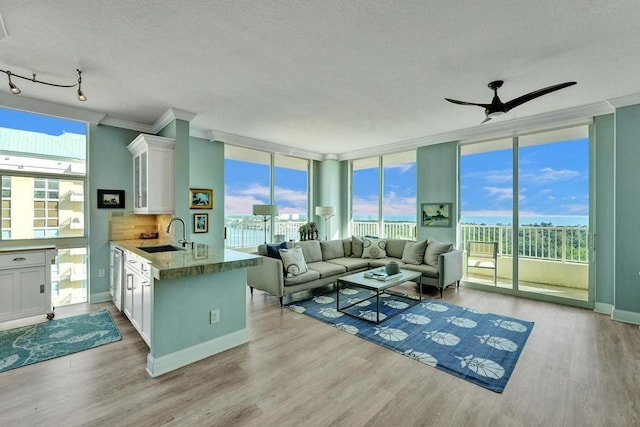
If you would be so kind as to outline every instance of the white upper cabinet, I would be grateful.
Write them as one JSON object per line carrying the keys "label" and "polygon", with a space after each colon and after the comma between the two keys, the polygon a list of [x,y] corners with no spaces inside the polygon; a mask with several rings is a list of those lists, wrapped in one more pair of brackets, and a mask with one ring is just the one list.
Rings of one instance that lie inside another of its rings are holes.
{"label": "white upper cabinet", "polygon": [[145,214],[159,214],[172,213],[175,209],[174,204],[175,158],[175,139],[141,134],[127,146],[133,157],[134,193],[134,212]]}

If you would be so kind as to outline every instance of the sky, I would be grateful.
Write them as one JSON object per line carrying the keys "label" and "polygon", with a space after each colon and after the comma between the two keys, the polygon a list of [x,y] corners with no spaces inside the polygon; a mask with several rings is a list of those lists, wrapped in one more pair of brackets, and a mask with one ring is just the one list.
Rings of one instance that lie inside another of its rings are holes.
{"label": "sky", "polygon": [[[589,183],[588,163],[589,155],[588,138],[575,140],[521,147],[518,154],[519,162],[519,193],[518,198],[520,215],[542,216],[553,215],[588,215],[589,201],[588,195]],[[511,215],[513,208],[513,181],[512,150],[496,151],[462,156],[460,162],[461,216],[496,215]]]}
{"label": "sky", "polygon": [[83,122],[40,115],[10,109],[0,108],[0,127],[10,128],[38,132],[58,136],[65,132],[78,134],[82,135],[86,135],[86,123]]}

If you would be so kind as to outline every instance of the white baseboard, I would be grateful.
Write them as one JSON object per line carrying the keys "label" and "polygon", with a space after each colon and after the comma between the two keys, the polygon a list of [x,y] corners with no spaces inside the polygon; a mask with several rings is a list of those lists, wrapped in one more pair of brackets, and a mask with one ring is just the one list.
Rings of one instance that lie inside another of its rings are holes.
{"label": "white baseboard", "polygon": [[111,301],[113,300],[113,298],[110,293],[111,292],[101,292],[103,293],[90,294],[89,299],[89,300],[91,304],[100,303]]}
{"label": "white baseboard", "polygon": [[595,302],[594,310],[596,313],[605,314],[611,316],[613,311],[613,305],[611,304]]}
{"label": "white baseboard", "polygon": [[240,330],[184,349],[156,358],[154,358],[150,353],[147,357],[147,366],[146,370],[151,377],[156,377],[179,368],[248,342],[248,334],[245,328]]}
{"label": "white baseboard", "polygon": [[611,314],[612,319],[617,321],[634,324],[636,325],[640,325],[640,313],[636,312],[632,312],[620,310],[613,307],[612,316]]}

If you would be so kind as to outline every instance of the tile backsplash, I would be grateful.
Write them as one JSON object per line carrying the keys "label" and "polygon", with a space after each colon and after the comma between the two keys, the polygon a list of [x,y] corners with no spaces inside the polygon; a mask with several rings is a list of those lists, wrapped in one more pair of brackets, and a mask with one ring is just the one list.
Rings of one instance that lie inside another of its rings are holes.
{"label": "tile backsplash", "polygon": [[109,228],[109,240],[124,240],[139,239],[142,233],[157,232],[160,239],[174,239],[173,233],[166,234],[166,228],[172,216],[171,214],[153,215],[137,215],[132,212],[120,211],[110,211]]}

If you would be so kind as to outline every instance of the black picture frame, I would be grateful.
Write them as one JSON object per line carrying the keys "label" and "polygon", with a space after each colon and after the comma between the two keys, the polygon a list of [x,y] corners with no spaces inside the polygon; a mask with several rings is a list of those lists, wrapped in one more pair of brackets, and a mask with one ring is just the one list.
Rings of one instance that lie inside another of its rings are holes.
{"label": "black picture frame", "polygon": [[118,209],[125,209],[125,190],[119,190],[97,189],[97,208]]}
{"label": "black picture frame", "polygon": [[193,215],[193,233],[208,233],[208,213],[198,213]]}
{"label": "black picture frame", "polygon": [[443,202],[439,203],[421,203],[421,225],[424,227],[451,227],[452,223],[451,221],[452,203],[448,202]]}

